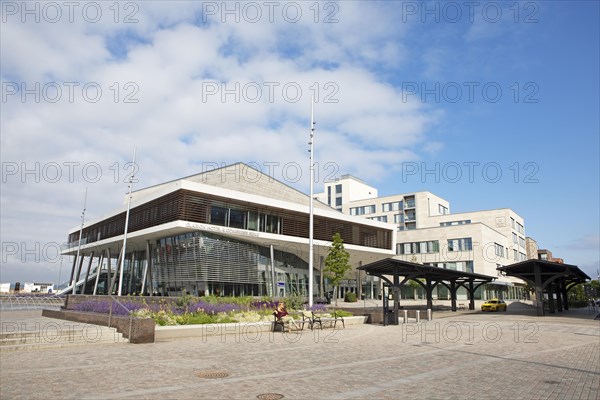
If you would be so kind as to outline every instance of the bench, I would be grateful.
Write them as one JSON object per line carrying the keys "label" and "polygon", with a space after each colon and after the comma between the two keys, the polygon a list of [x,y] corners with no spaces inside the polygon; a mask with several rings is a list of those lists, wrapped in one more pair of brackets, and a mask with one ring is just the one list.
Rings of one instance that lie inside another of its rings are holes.
{"label": "bench", "polygon": [[341,321],[343,328],[345,328],[345,323],[343,317],[341,317],[338,313],[334,311],[334,312],[330,314],[332,316],[321,316],[317,315],[313,312],[311,312],[312,324],[311,328],[314,327],[314,324],[319,324],[320,328],[323,329],[323,322],[332,322],[331,326],[335,329],[338,321]]}
{"label": "bench", "polygon": [[277,318],[276,314],[274,317],[273,331],[274,333],[279,325],[282,331],[284,332],[292,330],[292,326],[294,326],[295,330],[304,330],[304,324],[308,323],[311,329],[313,324],[312,319],[306,317],[303,312],[291,312],[293,313],[288,313],[288,315],[282,318]]}

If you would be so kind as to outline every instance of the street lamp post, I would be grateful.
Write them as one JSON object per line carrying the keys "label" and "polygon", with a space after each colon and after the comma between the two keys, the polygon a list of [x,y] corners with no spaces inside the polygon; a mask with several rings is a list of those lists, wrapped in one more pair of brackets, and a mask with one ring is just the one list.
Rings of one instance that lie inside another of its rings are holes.
{"label": "street lamp post", "polygon": [[[132,188],[134,180],[135,164],[136,150],[134,147],[133,162],[133,171],[130,178],[129,183],[129,189],[126,216],[124,231],[123,247],[120,267],[119,276],[118,296],[122,295],[123,276],[124,270],[124,263],[126,256],[126,248],[129,218]],[[132,266],[130,264],[130,271]]]}
{"label": "street lamp post", "polygon": [[313,283],[314,279],[313,264],[313,247],[314,209],[314,133],[315,129],[314,114],[314,95],[311,99],[311,117],[309,143],[310,147],[309,151],[310,155],[310,195],[309,218],[309,267],[308,265],[309,273],[309,280],[308,303],[309,307],[313,307]]}

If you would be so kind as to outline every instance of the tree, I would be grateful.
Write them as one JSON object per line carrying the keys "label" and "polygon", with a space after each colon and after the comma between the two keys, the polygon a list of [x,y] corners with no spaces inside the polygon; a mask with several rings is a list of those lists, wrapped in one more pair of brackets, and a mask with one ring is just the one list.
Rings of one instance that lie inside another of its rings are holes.
{"label": "tree", "polygon": [[[328,256],[325,260],[325,267],[323,271],[325,277],[329,279],[334,286],[334,293],[336,293],[339,285],[346,275],[352,268],[349,262],[350,254],[344,249],[343,241],[339,233],[334,233],[332,240],[332,245],[329,250]],[[335,296],[335,305],[337,308],[337,296]]]}

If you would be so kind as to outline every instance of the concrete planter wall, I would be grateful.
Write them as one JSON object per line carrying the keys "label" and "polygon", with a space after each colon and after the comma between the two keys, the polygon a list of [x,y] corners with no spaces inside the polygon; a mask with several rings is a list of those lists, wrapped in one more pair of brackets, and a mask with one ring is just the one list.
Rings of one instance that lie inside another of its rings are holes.
{"label": "concrete planter wall", "polygon": [[71,294],[66,297],[64,308],[72,310],[79,304],[89,301],[97,301],[101,300],[119,302],[123,303],[132,302],[143,304],[143,303],[150,304],[174,304],[178,299],[174,297],[146,296],[104,296],[82,295],[71,295]]}
{"label": "concrete planter wall", "polygon": [[85,312],[81,312],[69,310],[42,310],[42,316],[52,318],[62,319],[76,322],[106,326],[114,328],[132,343],[153,343],[155,340],[155,322],[151,319],[131,318],[123,316],[111,316],[104,314]]}
{"label": "concrete planter wall", "polygon": [[[155,329],[155,340],[160,341],[173,340],[181,338],[206,338],[210,336],[216,336],[235,335],[235,340],[259,341],[262,337],[266,338],[273,332],[273,322],[269,321],[263,321],[259,322],[237,323],[213,324],[189,325],[173,326],[157,326]],[[367,321],[365,316],[354,316],[352,317],[344,317],[346,327],[359,324],[363,324]],[[340,321],[336,329],[340,329],[342,325]],[[308,328],[304,330],[310,332]]]}

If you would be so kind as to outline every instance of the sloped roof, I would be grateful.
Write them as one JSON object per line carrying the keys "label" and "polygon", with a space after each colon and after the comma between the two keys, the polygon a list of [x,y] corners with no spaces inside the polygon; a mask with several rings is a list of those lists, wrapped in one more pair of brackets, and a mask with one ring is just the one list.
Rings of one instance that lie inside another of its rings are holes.
{"label": "sloped roof", "polygon": [[[310,196],[282,182],[254,167],[244,163],[239,162],[234,164],[228,165],[160,184],[141,189],[134,192],[138,198],[143,197],[182,180],[227,189],[244,193],[262,196],[283,201],[295,203],[303,205],[309,205]],[[314,204],[316,208],[331,210],[334,209],[315,199]],[[298,177],[293,177],[294,181],[302,179],[302,175]]]}

